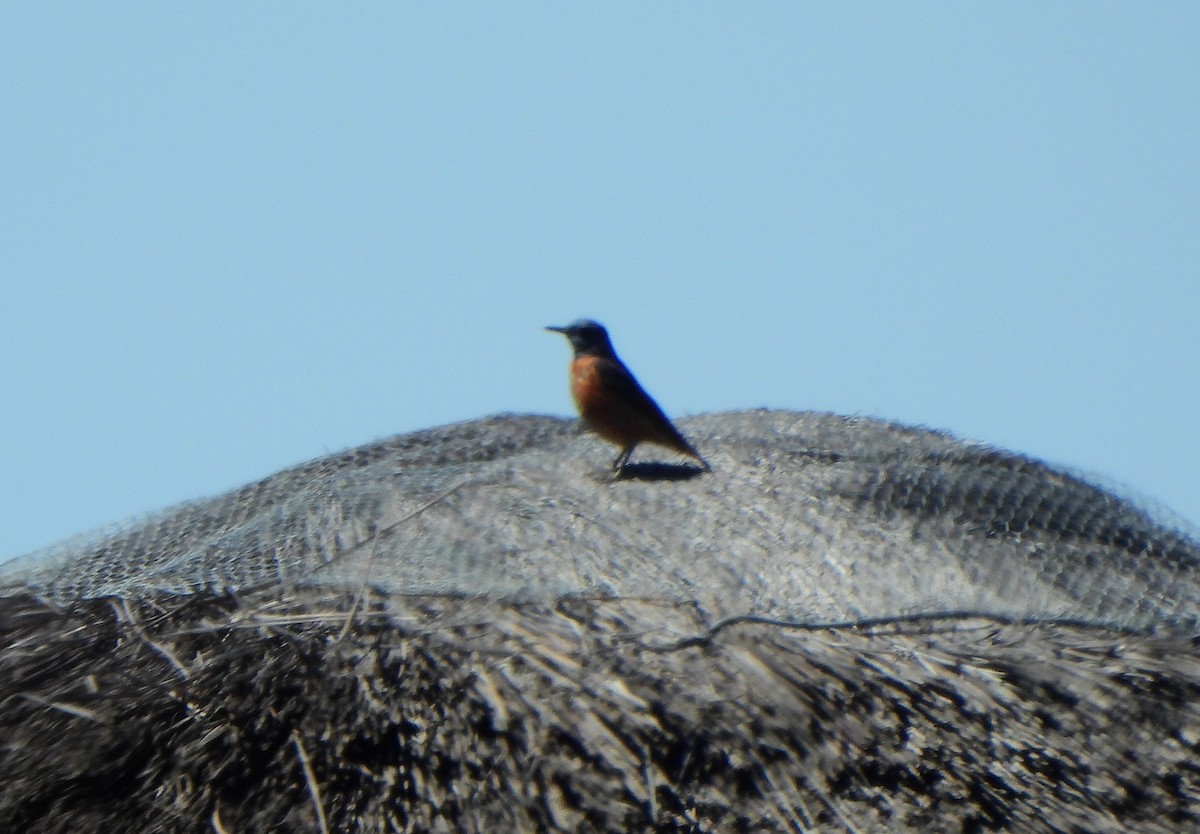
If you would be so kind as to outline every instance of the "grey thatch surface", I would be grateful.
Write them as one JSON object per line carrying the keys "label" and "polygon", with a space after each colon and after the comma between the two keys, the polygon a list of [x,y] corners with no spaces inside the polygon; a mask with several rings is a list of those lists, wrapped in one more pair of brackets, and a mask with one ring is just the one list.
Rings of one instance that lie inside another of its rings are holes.
{"label": "grey thatch surface", "polygon": [[390,439],[292,469],[237,491],[83,538],[0,569],[0,786],[0,830],[59,831],[1022,831],[1200,831],[1200,663],[1194,638],[1200,618],[1200,550],[1193,538],[1108,493],[1033,461],[934,433],[835,415],[753,412],[696,417],[683,425],[717,470],[699,477],[685,467],[648,464],[616,483],[603,470],[609,452],[562,420],[506,416]]}

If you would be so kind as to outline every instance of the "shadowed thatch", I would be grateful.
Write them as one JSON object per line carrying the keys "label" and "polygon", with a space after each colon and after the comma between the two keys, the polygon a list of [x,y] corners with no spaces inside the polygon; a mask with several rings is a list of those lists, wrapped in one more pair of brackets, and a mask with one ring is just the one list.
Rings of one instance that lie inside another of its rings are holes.
{"label": "shadowed thatch", "polygon": [[760,412],[695,418],[686,428],[715,466],[713,476],[647,465],[619,483],[600,475],[605,454],[561,421],[506,417],[397,438],[290,470],[229,495],[194,503],[14,564],[0,578],[0,699],[0,831],[839,831],[1199,831],[1200,662],[1195,645],[1199,552],[1194,540],[1119,499],[1035,462],[921,431],[834,416]]}

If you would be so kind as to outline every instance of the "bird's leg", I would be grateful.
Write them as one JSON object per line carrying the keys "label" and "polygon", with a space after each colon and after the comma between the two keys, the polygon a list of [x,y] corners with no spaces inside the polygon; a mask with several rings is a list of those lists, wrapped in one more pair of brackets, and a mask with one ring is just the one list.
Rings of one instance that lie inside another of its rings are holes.
{"label": "bird's leg", "polygon": [[633,443],[626,446],[616,458],[613,463],[613,471],[620,473],[628,462],[637,443]]}
{"label": "bird's leg", "polygon": [[617,457],[613,460],[612,468],[614,472],[619,472],[628,458],[629,448],[627,447],[621,450]]}

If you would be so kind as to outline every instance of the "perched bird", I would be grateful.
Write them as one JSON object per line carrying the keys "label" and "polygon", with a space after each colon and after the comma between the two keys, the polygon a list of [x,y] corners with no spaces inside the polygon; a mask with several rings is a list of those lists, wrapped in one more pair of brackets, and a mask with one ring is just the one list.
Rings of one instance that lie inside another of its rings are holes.
{"label": "perched bird", "polygon": [[572,395],[585,425],[602,438],[619,446],[622,450],[613,463],[613,471],[622,472],[638,443],[652,443],[692,457],[708,472],[711,468],[701,455],[680,433],[616,355],[605,328],[593,320],[579,320],[567,326],[545,328],[550,331],[561,333],[570,341],[574,354],[570,367],[570,379]]}

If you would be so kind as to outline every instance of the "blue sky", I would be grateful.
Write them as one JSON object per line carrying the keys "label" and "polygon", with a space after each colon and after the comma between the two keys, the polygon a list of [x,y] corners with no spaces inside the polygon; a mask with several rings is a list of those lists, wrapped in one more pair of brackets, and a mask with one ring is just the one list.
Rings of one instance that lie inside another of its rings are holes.
{"label": "blue sky", "polygon": [[1200,307],[1200,4],[1034,3],[985,4],[397,4],[6,4],[0,11],[0,262],[4,284],[0,338],[0,559],[96,526],[239,485],[294,463],[387,435],[504,411],[568,414],[565,342],[540,328],[586,315],[607,323],[619,351],[671,415],[765,406],[865,414],[938,427],[1092,472],[1200,524],[1198,339]]}

